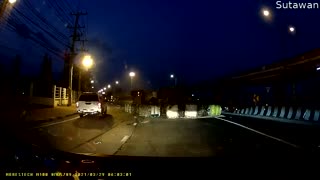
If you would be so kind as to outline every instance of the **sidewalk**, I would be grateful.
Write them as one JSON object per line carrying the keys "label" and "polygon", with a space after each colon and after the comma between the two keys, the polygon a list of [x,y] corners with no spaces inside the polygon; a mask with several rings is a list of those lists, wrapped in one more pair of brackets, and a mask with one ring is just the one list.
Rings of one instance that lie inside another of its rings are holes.
{"label": "sidewalk", "polygon": [[29,121],[36,121],[47,120],[51,120],[65,117],[70,116],[76,114],[76,105],[74,104],[71,106],[58,106],[54,108],[48,108],[34,109],[30,111],[28,115],[26,120]]}

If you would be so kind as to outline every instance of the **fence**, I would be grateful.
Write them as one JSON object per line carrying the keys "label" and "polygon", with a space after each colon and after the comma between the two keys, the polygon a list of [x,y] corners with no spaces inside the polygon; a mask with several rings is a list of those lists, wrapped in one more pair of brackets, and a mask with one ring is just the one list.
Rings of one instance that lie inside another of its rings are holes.
{"label": "fence", "polygon": [[[53,107],[59,106],[68,105],[68,92],[66,88],[58,87],[57,88],[54,84],[52,92],[52,97],[44,97],[32,96],[32,93],[30,96],[30,103],[35,104],[48,106]],[[72,103],[75,103],[81,93],[80,93],[76,91],[72,91]]]}
{"label": "fence", "polygon": [[[68,99],[69,95],[67,90],[66,88],[58,87],[54,86],[53,89],[53,93],[54,105],[57,106],[57,105],[60,106],[67,105],[68,103]],[[76,102],[78,98],[81,93],[76,91],[72,91],[72,103],[76,103]]]}

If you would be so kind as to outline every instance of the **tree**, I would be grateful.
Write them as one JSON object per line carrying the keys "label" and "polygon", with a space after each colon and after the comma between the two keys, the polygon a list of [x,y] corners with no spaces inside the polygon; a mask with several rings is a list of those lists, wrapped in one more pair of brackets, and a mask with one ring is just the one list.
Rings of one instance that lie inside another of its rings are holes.
{"label": "tree", "polygon": [[45,54],[43,60],[41,67],[40,78],[39,84],[39,88],[36,88],[40,90],[39,95],[46,97],[51,97],[52,95],[52,87],[53,83],[52,70],[52,61],[48,54]]}
{"label": "tree", "polygon": [[21,82],[20,83],[21,75],[21,68],[22,62],[21,57],[20,55],[16,55],[14,59],[13,60],[11,70],[11,78],[9,78],[10,83],[11,85],[9,86],[13,89],[10,91],[15,94],[17,93],[19,86]]}

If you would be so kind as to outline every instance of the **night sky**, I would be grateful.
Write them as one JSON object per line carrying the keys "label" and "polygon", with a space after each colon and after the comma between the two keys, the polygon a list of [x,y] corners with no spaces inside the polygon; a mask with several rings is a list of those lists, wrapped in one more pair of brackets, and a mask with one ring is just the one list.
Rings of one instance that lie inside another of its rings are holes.
{"label": "night sky", "polygon": [[[66,3],[61,0],[50,0],[51,4],[57,3],[68,12],[78,10],[88,11],[88,16],[81,17],[80,25],[87,25],[85,33],[89,41],[85,45],[96,61],[95,73],[101,85],[120,80],[122,85],[128,85],[129,78],[128,74],[131,70],[136,72],[135,82],[137,86],[155,88],[170,83],[170,73],[176,74],[179,82],[190,84],[208,80],[272,63],[286,57],[293,56],[319,47],[320,37],[320,24],[318,23],[320,15],[320,9],[276,9],[276,1],[232,0],[227,1],[197,0],[98,0],[87,1],[70,0]],[[55,48],[58,54],[62,55],[66,47],[56,42],[46,33],[21,17],[21,24],[26,24],[28,28],[22,27],[23,31],[19,32],[6,28],[6,24],[2,24],[0,47],[1,56],[11,57],[18,53],[23,55],[24,73],[37,73],[44,53],[48,52],[54,60],[54,73],[62,71],[63,60],[30,40],[30,35],[47,40],[49,45]],[[46,18],[48,22],[66,36],[70,36],[71,32],[66,27],[66,22],[61,21],[52,7],[48,4],[48,0],[17,0],[15,7],[27,16],[33,17],[34,22],[40,22],[26,6],[25,1],[29,2],[41,16]],[[272,15],[272,20],[266,21],[261,15],[261,10],[264,7],[270,8]],[[289,24],[296,28],[296,34],[292,35],[288,31]],[[73,22],[73,17],[59,14],[68,21]],[[19,19],[19,14],[11,9],[8,15],[16,14]],[[310,0],[297,1],[293,2],[318,2]],[[69,43],[70,39],[63,38],[65,42]],[[53,35],[57,36],[57,32],[51,31]],[[285,3],[290,1],[281,1]]]}

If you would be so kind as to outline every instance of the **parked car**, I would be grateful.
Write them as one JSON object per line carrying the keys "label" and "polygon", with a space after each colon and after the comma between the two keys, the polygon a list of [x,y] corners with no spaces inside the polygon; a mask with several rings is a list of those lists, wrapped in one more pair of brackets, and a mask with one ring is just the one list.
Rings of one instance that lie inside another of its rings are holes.
{"label": "parked car", "polygon": [[105,102],[102,98],[101,99],[97,93],[84,93],[79,97],[79,101],[76,103],[77,109],[78,114],[79,112],[80,117],[82,117],[86,114],[103,115],[105,115],[107,112],[107,107]]}

